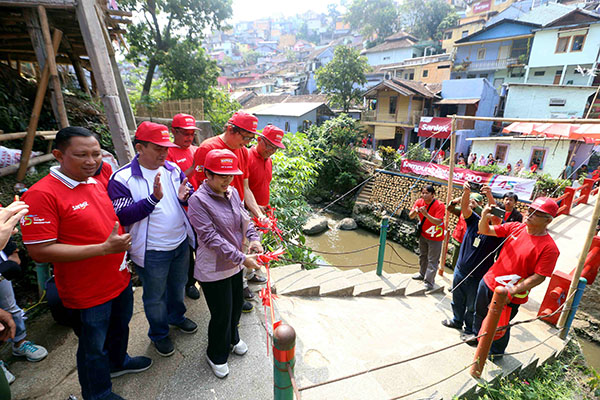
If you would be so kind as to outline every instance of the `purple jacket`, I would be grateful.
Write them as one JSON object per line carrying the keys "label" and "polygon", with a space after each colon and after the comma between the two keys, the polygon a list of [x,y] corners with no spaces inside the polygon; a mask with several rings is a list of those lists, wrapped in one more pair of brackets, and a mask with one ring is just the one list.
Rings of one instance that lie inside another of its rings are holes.
{"label": "purple jacket", "polygon": [[245,258],[242,248],[244,236],[251,241],[260,240],[258,236],[248,214],[244,208],[236,189],[230,186],[224,197],[217,195],[204,180],[197,190],[188,200],[188,216],[197,236],[197,243],[194,277],[201,282],[211,282],[225,279],[234,275],[242,269]]}

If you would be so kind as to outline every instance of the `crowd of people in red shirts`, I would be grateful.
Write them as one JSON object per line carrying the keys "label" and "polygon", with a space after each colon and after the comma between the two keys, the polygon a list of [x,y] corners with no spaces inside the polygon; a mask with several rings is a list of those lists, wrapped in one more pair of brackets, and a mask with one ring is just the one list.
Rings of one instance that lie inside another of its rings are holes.
{"label": "crowd of people in red shirts", "polygon": [[[53,154],[59,164],[24,193],[22,200],[0,209],[0,244],[5,248],[16,221],[20,220],[24,244],[34,261],[52,263],[56,289],[67,321],[79,338],[76,360],[79,380],[84,399],[123,399],[112,391],[111,379],[125,374],[145,371],[153,365],[152,358],[128,355],[129,324],[133,311],[132,268],[138,274],[143,288],[142,301],[149,327],[148,336],[158,354],[165,357],[172,355],[176,348],[169,334],[171,327],[192,335],[197,331],[197,324],[186,316],[184,295],[197,300],[202,290],[211,315],[208,330],[207,363],[217,377],[224,378],[229,372],[227,360],[231,353],[242,357],[249,349],[239,335],[238,325],[242,311],[251,311],[254,295],[247,285],[248,281],[261,284],[267,280],[256,273],[261,268],[256,256],[264,251],[251,217],[268,224],[265,209],[269,203],[272,174],[272,154],[284,147],[284,130],[269,124],[259,133],[257,117],[238,111],[228,121],[222,134],[205,140],[198,147],[192,144],[198,129],[193,115],[178,114],[172,119],[171,136],[167,126],[150,122],[142,122],[136,130],[134,144],[137,154],[133,160],[115,171],[103,159],[97,134],[81,127],[67,127],[57,133]],[[15,324],[17,312],[0,310],[0,340],[13,339],[15,352],[24,341]],[[47,353],[43,347],[28,342],[30,348],[27,358],[39,362]],[[0,372],[0,393],[9,388]],[[256,138],[256,146],[246,148]]]}

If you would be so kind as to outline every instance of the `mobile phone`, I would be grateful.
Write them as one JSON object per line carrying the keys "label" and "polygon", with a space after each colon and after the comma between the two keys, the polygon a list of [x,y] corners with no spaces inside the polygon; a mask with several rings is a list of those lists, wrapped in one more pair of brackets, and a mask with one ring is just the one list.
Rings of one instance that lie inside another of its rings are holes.
{"label": "mobile phone", "polygon": [[473,182],[469,182],[469,186],[471,190],[471,191],[476,192],[480,192],[483,185],[484,184]]}
{"label": "mobile phone", "polygon": [[500,207],[494,206],[491,210],[491,214],[504,220],[505,215],[506,211]]}

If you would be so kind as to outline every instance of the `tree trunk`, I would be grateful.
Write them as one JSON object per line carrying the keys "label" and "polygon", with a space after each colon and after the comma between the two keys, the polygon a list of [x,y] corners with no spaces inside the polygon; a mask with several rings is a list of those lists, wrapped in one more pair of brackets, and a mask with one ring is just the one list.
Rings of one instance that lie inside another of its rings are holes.
{"label": "tree trunk", "polygon": [[155,70],[158,64],[156,60],[152,58],[149,62],[148,68],[144,83],[143,88],[141,95],[142,97],[145,96],[149,95]]}

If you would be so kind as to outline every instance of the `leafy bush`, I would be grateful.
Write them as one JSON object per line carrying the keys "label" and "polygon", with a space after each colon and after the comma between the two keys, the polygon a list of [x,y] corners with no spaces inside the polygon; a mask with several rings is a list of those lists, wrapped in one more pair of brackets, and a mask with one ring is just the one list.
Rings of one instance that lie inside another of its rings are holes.
{"label": "leafy bush", "polygon": [[409,145],[407,152],[406,151],[405,157],[410,160],[421,161],[426,162],[431,160],[431,155],[428,149],[424,148],[420,143],[414,143]]}
{"label": "leafy bush", "polygon": [[477,166],[473,163],[470,168],[470,169],[481,172],[493,174],[504,175],[508,175],[508,170],[505,168],[498,166],[500,165],[495,165]]}
{"label": "leafy bush", "polygon": [[379,154],[382,159],[382,168],[389,170],[395,169],[394,162],[396,161],[397,155],[396,151],[393,147],[389,146],[381,146],[377,149]]}
{"label": "leafy bush", "polygon": [[212,88],[209,92],[208,98],[206,98],[204,102],[205,112],[205,117],[210,123],[214,133],[218,134],[222,132],[226,123],[233,113],[241,108],[241,105],[235,100],[231,99],[228,93],[216,88]]}

